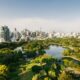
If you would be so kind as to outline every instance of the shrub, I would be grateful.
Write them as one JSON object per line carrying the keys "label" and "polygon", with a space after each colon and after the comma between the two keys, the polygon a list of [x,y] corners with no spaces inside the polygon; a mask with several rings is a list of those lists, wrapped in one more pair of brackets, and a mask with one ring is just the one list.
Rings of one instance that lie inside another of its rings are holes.
{"label": "shrub", "polygon": [[32,68],[32,72],[37,73],[39,73],[42,69],[42,67],[37,65],[34,65]]}
{"label": "shrub", "polygon": [[6,80],[8,72],[8,67],[4,65],[0,65],[0,79],[2,80]]}

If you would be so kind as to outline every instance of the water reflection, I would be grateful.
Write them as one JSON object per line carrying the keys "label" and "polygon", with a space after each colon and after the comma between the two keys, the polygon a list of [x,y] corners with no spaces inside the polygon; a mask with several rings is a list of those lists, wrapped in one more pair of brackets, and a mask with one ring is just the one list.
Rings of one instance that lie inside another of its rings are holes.
{"label": "water reflection", "polygon": [[45,49],[46,53],[57,58],[61,58],[63,56],[62,53],[62,52],[66,49],[60,46],[56,46],[52,45],[48,47],[50,48],[49,49]]}

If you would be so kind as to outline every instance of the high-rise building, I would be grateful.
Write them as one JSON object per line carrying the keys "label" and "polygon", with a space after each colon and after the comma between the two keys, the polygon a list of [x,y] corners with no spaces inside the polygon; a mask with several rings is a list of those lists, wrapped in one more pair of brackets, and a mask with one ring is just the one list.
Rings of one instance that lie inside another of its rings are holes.
{"label": "high-rise building", "polygon": [[21,32],[21,37],[20,42],[21,40],[28,41],[29,40],[31,36],[31,32],[29,30],[25,29]]}
{"label": "high-rise building", "polygon": [[19,33],[15,27],[13,34],[12,32],[12,42],[15,42],[20,40],[21,36],[20,31]]}
{"label": "high-rise building", "polygon": [[10,40],[10,31],[8,27],[9,26],[1,26],[0,29],[0,42],[9,42]]}

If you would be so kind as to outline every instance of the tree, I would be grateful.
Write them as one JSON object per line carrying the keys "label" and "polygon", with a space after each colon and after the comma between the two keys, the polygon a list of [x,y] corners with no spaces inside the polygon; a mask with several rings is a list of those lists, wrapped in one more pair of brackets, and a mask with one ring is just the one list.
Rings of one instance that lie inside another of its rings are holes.
{"label": "tree", "polygon": [[8,67],[4,65],[0,65],[0,79],[3,80],[7,80],[8,68]]}
{"label": "tree", "polygon": [[63,71],[59,76],[58,80],[73,80],[71,75],[67,72]]}
{"label": "tree", "polygon": [[42,67],[37,65],[34,65],[32,68],[32,72],[37,73],[39,73],[42,69]]}

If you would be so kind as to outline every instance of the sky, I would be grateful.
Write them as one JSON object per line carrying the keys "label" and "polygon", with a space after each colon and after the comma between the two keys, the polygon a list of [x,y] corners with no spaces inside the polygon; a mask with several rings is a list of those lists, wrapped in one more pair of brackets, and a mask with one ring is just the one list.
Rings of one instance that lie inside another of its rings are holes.
{"label": "sky", "polygon": [[38,30],[42,29],[40,30],[48,32],[56,31],[59,32],[80,32],[80,0],[0,0],[0,26],[5,25],[9,26],[9,27],[12,31],[15,27],[16,28],[20,31],[26,28],[33,31]]}

